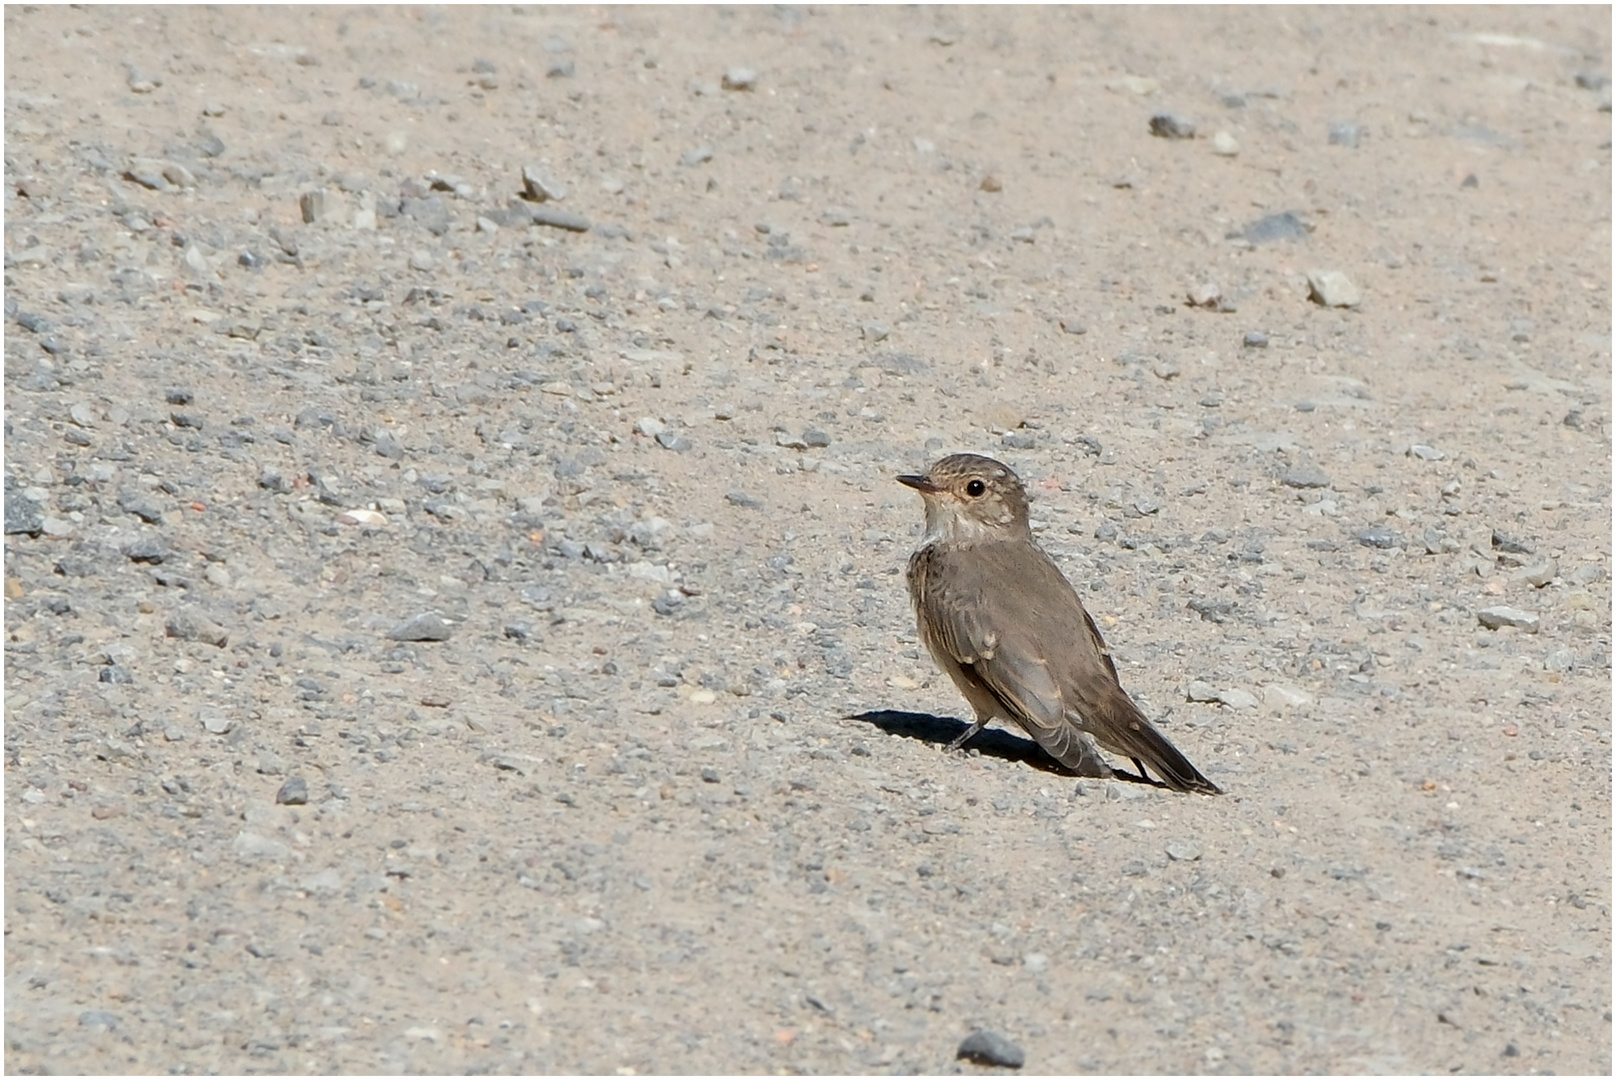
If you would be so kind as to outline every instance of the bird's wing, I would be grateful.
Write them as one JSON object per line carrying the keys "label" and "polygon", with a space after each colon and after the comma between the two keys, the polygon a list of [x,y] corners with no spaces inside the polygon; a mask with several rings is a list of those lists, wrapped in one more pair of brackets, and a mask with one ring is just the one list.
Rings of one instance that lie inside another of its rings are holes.
{"label": "bird's wing", "polygon": [[[1146,719],[1121,685],[1108,649],[1073,588],[1046,554],[1034,546],[990,543],[938,556],[949,561],[946,573],[922,572],[923,590],[937,644],[981,681],[1001,703],[1007,716],[1021,725],[1052,756],[1078,771],[1093,767],[1092,737],[1107,749],[1146,762],[1174,789],[1217,791]],[[994,583],[1015,582],[1010,589],[992,587]]]}
{"label": "bird's wing", "polygon": [[[1086,750],[1078,731],[1066,721],[1067,703],[1040,639],[1039,627],[1053,596],[1058,604],[1062,593],[1072,609],[1081,610],[1068,583],[1045,558],[1027,558],[1027,548],[1014,552],[1010,545],[980,544],[963,551],[931,549],[923,564],[914,569],[917,598],[934,643],[959,664],[969,668],[1002,704],[1005,716],[1023,726],[1052,756],[1075,766]],[[1016,581],[1014,593],[991,586],[993,582]]]}

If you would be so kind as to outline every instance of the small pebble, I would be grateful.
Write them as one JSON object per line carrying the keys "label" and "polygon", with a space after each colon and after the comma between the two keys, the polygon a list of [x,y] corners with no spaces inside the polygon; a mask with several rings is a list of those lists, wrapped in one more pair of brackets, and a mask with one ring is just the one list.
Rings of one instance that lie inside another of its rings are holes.
{"label": "small pebble", "polygon": [[1354,149],[1359,145],[1363,131],[1358,125],[1350,123],[1331,123],[1328,129],[1328,141],[1330,145],[1336,145]]}
{"label": "small pebble", "polygon": [[522,170],[523,193],[527,198],[540,203],[550,200],[563,200],[567,192],[565,185],[555,179],[547,172],[536,166],[524,166]]}
{"label": "small pebble", "polygon": [[582,215],[566,211],[547,205],[539,205],[528,208],[528,217],[532,224],[573,232],[582,233],[590,231],[592,226],[590,221]]}
{"label": "small pebble", "polygon": [[1212,138],[1212,151],[1217,155],[1234,157],[1240,153],[1240,147],[1233,135],[1226,131],[1219,130]]}
{"label": "small pebble", "polygon": [[300,776],[293,775],[284,781],[277,792],[275,800],[277,804],[286,805],[305,805],[308,801],[309,791],[306,779]]}
{"label": "small pebble", "polygon": [[1149,129],[1152,136],[1177,140],[1194,138],[1196,126],[1193,121],[1175,114],[1163,112],[1153,115],[1149,122]]}
{"label": "small pebble", "polygon": [[1361,302],[1361,295],[1355,285],[1342,272],[1329,270],[1314,270],[1307,273],[1309,288],[1309,299],[1325,307],[1340,307],[1349,308],[1358,306]]}
{"label": "small pebble", "polygon": [[416,642],[438,642],[450,640],[453,627],[435,612],[423,612],[394,627],[387,635],[390,640]]}
{"label": "small pebble", "polygon": [[1310,234],[1308,228],[1295,213],[1289,211],[1263,217],[1251,223],[1243,230],[1232,235],[1255,245],[1287,240],[1303,240]]}
{"label": "small pebble", "polygon": [[977,1064],[1019,1069],[1025,1064],[1025,1052],[1019,1045],[994,1032],[979,1030],[966,1037],[959,1045],[956,1056]]}
{"label": "small pebble", "polygon": [[1495,550],[1509,554],[1533,554],[1533,549],[1526,545],[1494,529],[1491,533],[1491,547]]}
{"label": "small pebble", "polygon": [[1269,339],[1268,335],[1259,331],[1249,331],[1244,335],[1243,342],[1244,347],[1249,348],[1267,348],[1269,343]]}
{"label": "small pebble", "polygon": [[228,632],[219,624],[201,613],[188,609],[182,609],[174,614],[166,623],[166,636],[183,640],[200,642],[217,647],[224,647],[228,642]]}
{"label": "small pebble", "polygon": [[655,437],[656,442],[664,448],[676,452],[685,452],[691,449],[691,444],[689,440],[675,432],[668,430],[664,430],[657,433]]}
{"label": "small pebble", "polygon": [[1173,839],[1168,841],[1165,848],[1166,853],[1172,861],[1192,861],[1199,860],[1203,854],[1201,846],[1192,840]]}
{"label": "small pebble", "polygon": [[1500,605],[1477,610],[1476,614],[1481,624],[1488,629],[1496,630],[1505,627],[1512,627],[1530,633],[1538,633],[1540,621],[1537,615],[1512,607]]}
{"label": "small pebble", "polygon": [[1256,709],[1259,700],[1250,692],[1240,689],[1229,689],[1218,692],[1218,701],[1230,708],[1242,710]]}
{"label": "small pebble", "polygon": [[734,67],[725,72],[721,81],[722,89],[736,91],[751,91],[755,89],[758,81],[758,73],[753,69],[745,67]]}
{"label": "small pebble", "polygon": [[1374,526],[1359,531],[1356,535],[1357,541],[1364,546],[1381,549],[1391,549],[1403,546],[1403,541],[1400,535],[1388,528],[1381,526]]}
{"label": "small pebble", "polygon": [[1309,462],[1295,464],[1282,475],[1281,482],[1287,486],[1299,489],[1313,489],[1328,488],[1331,483],[1330,477],[1316,464]]}
{"label": "small pebble", "polygon": [[1412,444],[1405,454],[1428,461],[1435,461],[1444,459],[1447,455],[1442,451],[1424,444]]}
{"label": "small pebble", "polygon": [[213,709],[204,709],[199,714],[199,719],[204,727],[209,733],[217,735],[228,734],[235,726],[235,718],[221,711]]}
{"label": "small pebble", "polygon": [[1543,588],[1558,576],[1559,568],[1557,560],[1550,556],[1539,560],[1517,571],[1511,576],[1511,580],[1520,581],[1537,588]]}

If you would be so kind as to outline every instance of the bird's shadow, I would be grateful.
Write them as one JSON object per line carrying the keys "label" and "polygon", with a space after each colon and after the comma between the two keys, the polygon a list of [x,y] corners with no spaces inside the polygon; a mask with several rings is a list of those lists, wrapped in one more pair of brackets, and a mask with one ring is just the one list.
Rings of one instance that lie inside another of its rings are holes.
{"label": "bird's shadow", "polygon": [[[847,719],[868,723],[889,734],[917,740],[945,747],[969,729],[970,724],[961,720],[924,713],[885,709],[876,709],[849,715]],[[985,728],[966,743],[962,750],[975,751],[983,756],[1026,765],[1037,770],[1063,777],[1076,778],[1077,773],[1048,755],[1035,741],[995,728]],[[1157,787],[1166,786],[1150,778],[1118,770],[1113,767],[1113,779]]]}

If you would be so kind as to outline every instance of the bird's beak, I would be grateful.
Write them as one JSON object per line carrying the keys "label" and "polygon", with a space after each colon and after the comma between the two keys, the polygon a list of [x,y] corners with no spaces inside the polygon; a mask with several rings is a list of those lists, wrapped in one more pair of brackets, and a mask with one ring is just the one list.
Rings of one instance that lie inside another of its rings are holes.
{"label": "bird's beak", "polygon": [[925,475],[900,475],[895,478],[900,483],[912,488],[923,494],[932,494],[942,490],[936,486]]}

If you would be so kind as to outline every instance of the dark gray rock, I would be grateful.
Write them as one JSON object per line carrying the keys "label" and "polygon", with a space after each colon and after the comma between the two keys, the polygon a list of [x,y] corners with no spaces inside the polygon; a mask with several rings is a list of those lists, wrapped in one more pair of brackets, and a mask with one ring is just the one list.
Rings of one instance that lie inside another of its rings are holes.
{"label": "dark gray rock", "polygon": [[309,791],[307,781],[301,776],[294,775],[285,780],[277,792],[275,800],[277,804],[286,805],[304,805],[308,803]]}
{"label": "dark gray rock", "polygon": [[966,1037],[960,1044],[957,1051],[957,1058],[968,1060],[976,1064],[1019,1069],[1025,1064],[1025,1052],[1019,1045],[994,1032],[979,1030]]}
{"label": "dark gray rock", "polygon": [[44,515],[39,504],[30,499],[19,489],[7,489],[4,495],[4,531],[6,535],[24,534],[36,536],[42,531]]}
{"label": "dark gray rock", "polygon": [[1534,554],[1534,549],[1501,533],[1494,529],[1491,538],[1491,545],[1494,550],[1509,554]]}
{"label": "dark gray rock", "polygon": [[1399,534],[1383,526],[1374,526],[1359,531],[1356,535],[1357,541],[1364,546],[1381,549],[1391,549],[1403,546],[1403,540]]}
{"label": "dark gray rock", "polygon": [[123,550],[128,560],[139,563],[162,564],[171,554],[164,544],[158,537],[144,537],[136,540]]}
{"label": "dark gray rock", "polygon": [[161,524],[163,512],[161,507],[154,499],[136,492],[125,492],[117,499],[120,508],[150,524]]}
{"label": "dark gray rock", "polygon": [[1150,132],[1153,136],[1170,139],[1192,139],[1196,132],[1196,124],[1191,120],[1176,114],[1162,112],[1150,117],[1149,126]]}
{"label": "dark gray rock", "polygon": [[1329,476],[1317,465],[1311,462],[1301,462],[1294,465],[1281,476],[1281,482],[1287,486],[1300,489],[1328,488],[1331,483]]}

